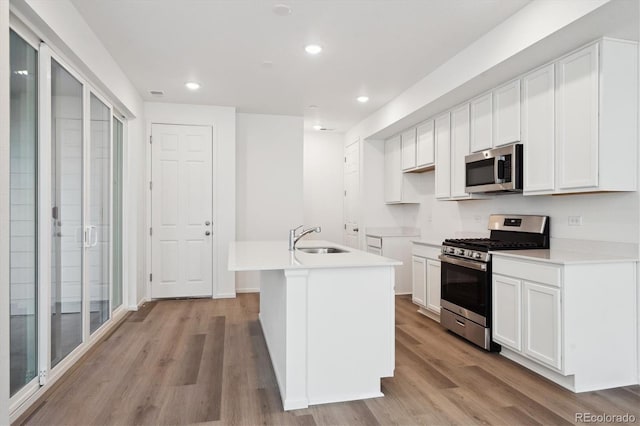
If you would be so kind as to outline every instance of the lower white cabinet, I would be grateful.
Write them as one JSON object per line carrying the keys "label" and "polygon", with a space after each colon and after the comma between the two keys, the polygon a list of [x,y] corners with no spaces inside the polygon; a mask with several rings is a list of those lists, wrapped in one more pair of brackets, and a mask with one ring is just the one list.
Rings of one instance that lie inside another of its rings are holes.
{"label": "lower white cabinet", "polygon": [[435,260],[427,259],[427,296],[426,305],[427,309],[439,314],[440,313],[441,287],[441,264],[439,260]]}
{"label": "lower white cabinet", "polygon": [[636,261],[630,260],[611,261],[611,254],[606,255],[601,262],[590,253],[583,255],[586,260],[579,260],[581,255],[571,254],[568,263],[560,259],[557,263],[529,257],[504,255],[497,252],[492,255],[492,339],[502,345],[502,355],[575,392],[591,391],[629,385],[638,383],[637,367],[638,353],[636,342],[638,336],[636,274]]}
{"label": "lower white cabinet", "polygon": [[492,299],[493,316],[492,325],[493,340],[498,343],[518,351],[522,349],[521,343],[522,339],[521,314],[521,296],[522,282],[519,280],[495,274],[493,276]]}
{"label": "lower white cabinet", "polygon": [[426,307],[427,293],[426,285],[427,283],[427,260],[424,258],[416,256],[412,256],[412,301],[421,306]]}
{"label": "lower white cabinet", "polygon": [[440,314],[441,280],[441,265],[438,256],[440,252],[440,247],[435,245],[431,246],[426,246],[422,244],[414,243],[412,261],[413,268],[412,269],[413,274],[412,278],[413,288],[412,299],[414,303],[434,314]]}
{"label": "lower white cabinet", "polygon": [[561,307],[561,296],[560,289],[531,282],[523,281],[523,287],[524,345],[523,352],[534,359],[557,369],[561,369],[561,356],[560,352],[562,327],[560,311]]}

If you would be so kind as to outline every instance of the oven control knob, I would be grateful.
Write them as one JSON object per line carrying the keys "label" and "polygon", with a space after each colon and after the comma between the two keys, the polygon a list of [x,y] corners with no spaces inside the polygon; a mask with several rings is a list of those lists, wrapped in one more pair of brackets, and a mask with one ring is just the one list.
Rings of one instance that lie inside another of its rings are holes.
{"label": "oven control knob", "polygon": [[480,253],[475,253],[474,256],[474,258],[479,259],[482,257]]}
{"label": "oven control knob", "polygon": [[465,254],[465,250],[463,249],[459,249],[458,252],[459,255],[463,255]]}

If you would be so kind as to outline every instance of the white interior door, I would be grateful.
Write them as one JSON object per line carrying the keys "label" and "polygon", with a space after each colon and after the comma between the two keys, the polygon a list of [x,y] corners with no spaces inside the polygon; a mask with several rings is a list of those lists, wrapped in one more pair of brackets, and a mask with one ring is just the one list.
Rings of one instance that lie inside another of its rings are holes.
{"label": "white interior door", "polygon": [[345,151],[344,194],[344,217],[345,221],[344,234],[344,242],[348,247],[359,248],[359,228],[358,223],[359,201],[359,141],[348,146]]}
{"label": "white interior door", "polygon": [[213,259],[212,252],[214,237],[212,195],[212,127],[152,124],[152,208],[151,217],[152,263],[151,294],[153,298],[190,297],[203,297],[212,296]]}

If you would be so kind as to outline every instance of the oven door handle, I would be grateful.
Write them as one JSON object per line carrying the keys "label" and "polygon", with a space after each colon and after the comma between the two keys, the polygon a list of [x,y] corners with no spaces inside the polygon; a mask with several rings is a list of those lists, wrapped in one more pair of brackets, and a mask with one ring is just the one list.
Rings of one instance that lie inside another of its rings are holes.
{"label": "oven door handle", "polygon": [[487,264],[485,263],[456,258],[446,255],[439,255],[439,259],[443,262],[476,270],[486,272],[487,270]]}

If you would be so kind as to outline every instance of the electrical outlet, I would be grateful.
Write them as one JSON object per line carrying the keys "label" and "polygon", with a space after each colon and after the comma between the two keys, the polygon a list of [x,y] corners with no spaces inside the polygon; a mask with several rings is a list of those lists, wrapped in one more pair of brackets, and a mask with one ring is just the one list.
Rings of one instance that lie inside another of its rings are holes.
{"label": "electrical outlet", "polygon": [[474,215],[474,220],[476,223],[480,223],[482,219],[483,218],[479,215]]}
{"label": "electrical outlet", "polygon": [[568,216],[568,225],[571,226],[582,226],[582,216]]}

